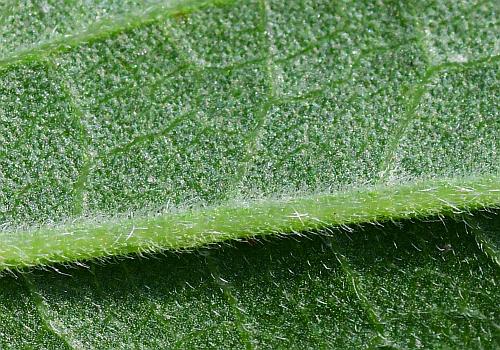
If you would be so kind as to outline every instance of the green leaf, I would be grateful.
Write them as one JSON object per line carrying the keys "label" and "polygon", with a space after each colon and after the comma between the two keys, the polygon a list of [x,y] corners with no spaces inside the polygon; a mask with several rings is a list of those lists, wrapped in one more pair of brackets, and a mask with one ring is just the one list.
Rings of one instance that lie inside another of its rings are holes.
{"label": "green leaf", "polygon": [[[0,347],[71,348],[301,347],[494,348],[498,346],[499,213],[493,212],[490,219],[478,216],[477,209],[500,207],[500,119],[498,111],[498,5],[493,1],[242,1],[50,1],[2,2],[0,10],[0,270],[9,271],[31,266],[45,266],[68,276],[38,271],[0,278]],[[89,268],[62,268],[54,263],[84,264],[88,260],[168,250],[159,260],[135,260],[101,266],[92,261]],[[442,217],[473,211],[477,217],[456,221]],[[232,248],[208,249],[207,245],[229,242]],[[174,251],[194,248],[196,252],[175,255]],[[430,216],[446,223],[425,223]],[[296,242],[294,234],[310,232]]]}
{"label": "green leaf", "polygon": [[[4,225],[0,250],[0,266],[12,268],[132,253],[196,247],[208,243],[272,233],[287,233],[353,223],[382,221],[500,205],[498,87],[498,61],[493,2],[453,5],[449,3],[339,2],[225,1],[159,4],[98,4],[9,4],[2,19],[6,45],[0,65],[1,221]],[[471,28],[463,31],[462,20]]]}
{"label": "green leaf", "polygon": [[498,294],[499,268],[478,249],[473,230],[485,230],[488,225],[497,228],[493,233],[497,238],[500,217],[498,213],[467,222],[448,220],[431,222],[388,224],[383,227],[370,226],[351,231],[331,230],[317,235],[241,243],[218,249],[205,249],[190,253],[168,253],[155,259],[126,260],[115,264],[90,264],[88,269],[58,267],[57,272],[41,271],[1,278],[0,283],[0,347],[65,349],[124,348],[337,348],[444,348],[495,349],[500,344]]}

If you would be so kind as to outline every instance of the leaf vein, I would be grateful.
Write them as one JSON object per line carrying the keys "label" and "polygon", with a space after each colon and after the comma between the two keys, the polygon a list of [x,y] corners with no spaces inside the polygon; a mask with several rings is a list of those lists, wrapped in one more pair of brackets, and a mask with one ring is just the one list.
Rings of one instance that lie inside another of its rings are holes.
{"label": "leaf vein", "polygon": [[71,341],[66,334],[62,333],[53,326],[51,321],[49,317],[41,295],[36,291],[34,286],[27,273],[21,273],[20,277],[24,282],[24,284],[30,298],[35,305],[35,309],[39,316],[41,320],[43,328],[48,332],[52,334],[62,342],[68,349],[78,349],[74,346],[73,346]]}
{"label": "leaf vein", "polygon": [[238,305],[239,304],[237,299],[231,291],[230,283],[224,279],[220,274],[215,258],[208,256],[207,259],[207,263],[208,269],[212,275],[214,279],[215,284],[219,287],[224,297],[228,303],[230,309],[234,316],[235,323],[238,329],[241,338],[247,350],[252,350],[254,347],[251,340],[252,336],[250,332],[247,329],[244,323],[244,317],[240,308]]}
{"label": "leaf vein", "polygon": [[330,242],[326,242],[327,246],[331,249],[340,265],[348,283],[349,283],[362,308],[366,314],[371,325],[378,335],[372,339],[371,343],[377,344],[381,342],[384,344],[389,344],[394,348],[394,342],[390,339],[388,337],[384,328],[384,323],[380,316],[376,311],[373,305],[359,287],[360,283],[358,275],[350,265],[347,259],[341,254],[336,251],[333,244]]}

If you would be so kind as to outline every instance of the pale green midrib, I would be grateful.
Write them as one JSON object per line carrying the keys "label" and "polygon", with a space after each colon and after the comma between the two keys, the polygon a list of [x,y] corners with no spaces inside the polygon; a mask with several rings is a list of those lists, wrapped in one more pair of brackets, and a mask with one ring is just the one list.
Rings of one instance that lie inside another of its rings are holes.
{"label": "pale green midrib", "polygon": [[356,224],[451,214],[461,211],[500,207],[500,174],[472,178],[427,180],[409,184],[375,186],[334,193],[280,199],[233,203],[218,206],[166,213],[157,216],[117,219],[99,222],[88,219],[84,222],[26,230],[4,231],[0,233],[0,269],[44,265],[55,263],[70,262],[144,252],[157,252],[167,249],[187,249],[228,240],[249,238],[253,236],[311,231],[332,226]]}
{"label": "pale green midrib", "polygon": [[115,34],[130,30],[158,22],[168,18],[189,13],[214,4],[229,4],[237,0],[182,0],[169,5],[159,4],[151,6],[141,12],[139,10],[124,16],[117,16],[108,18],[92,23],[89,27],[81,29],[80,31],[60,36],[51,40],[35,43],[31,46],[17,50],[5,56],[0,56],[0,67],[7,67],[11,65],[39,59],[53,53],[66,51],[85,43],[90,43],[108,38]]}
{"label": "pale green midrib", "polygon": [[[371,213],[368,207],[358,213],[359,206],[353,205],[370,191],[377,198],[382,195],[397,200],[398,196],[390,196],[401,190],[416,188],[420,184],[388,187],[383,185],[374,189],[356,190],[342,193],[304,197],[289,200],[253,202],[248,206],[224,206],[167,214],[156,218],[115,221],[110,221],[103,223],[72,225],[34,230],[27,232],[8,232],[0,233],[0,267],[19,267],[58,262],[73,261],[150,250],[154,251],[169,248],[177,249],[188,248],[229,239],[242,238],[258,234],[277,232],[289,232],[309,230],[325,226],[356,223],[436,214],[451,209],[442,203],[424,206],[430,202],[412,203],[415,207],[409,212],[395,206]],[[4,59],[0,59],[0,66],[42,58],[51,53],[66,50],[83,43],[104,39],[116,33],[157,22],[176,14],[180,14],[212,4],[233,2],[232,1],[185,1],[177,3],[177,7],[166,8],[162,6],[153,7],[147,12],[116,19],[112,18],[83,32],[39,45],[28,50],[17,52]],[[457,202],[450,202],[454,207],[473,209],[477,207],[500,205],[497,192],[487,190],[476,198],[466,196]],[[500,56],[494,56],[463,63],[448,62],[429,67],[427,72],[430,77],[444,68],[471,66],[489,61],[496,61]],[[316,212],[324,214],[315,217],[315,221],[309,218],[278,215],[274,217],[269,216],[270,211],[277,210],[285,211],[297,208],[307,208],[311,214]],[[209,222],[200,226],[199,222],[209,220],[214,213],[219,215],[214,225],[228,223],[227,228],[219,233],[209,232],[215,222]],[[181,220],[193,220],[198,223],[195,227],[198,231],[186,227],[178,231]],[[145,224],[150,225],[149,230],[140,230],[127,240],[130,229],[134,224],[139,228]],[[27,234],[30,245],[37,241],[31,248],[36,251],[29,252],[19,240]],[[347,212],[331,214],[343,200],[351,204],[346,206]],[[102,246],[96,243],[87,244],[88,237],[98,239],[106,239]],[[477,185],[486,178],[477,178],[468,182]],[[500,188],[497,177],[493,177],[494,190]],[[65,231],[77,230],[76,235],[64,236]],[[438,186],[436,192],[446,187],[446,181],[442,180],[442,187]],[[135,241],[139,234],[143,235],[142,240]],[[394,141],[395,148],[400,138],[396,137]],[[460,194],[450,192],[446,195],[456,196]],[[322,206],[323,201],[334,201]],[[141,135],[138,139],[153,137]],[[8,246],[13,240],[17,245]],[[174,237],[176,232],[181,232],[178,237]],[[86,183],[82,182],[81,186],[83,190]],[[324,210],[330,211],[330,215],[325,214]],[[371,197],[369,203],[376,203]],[[239,217],[240,211],[246,215]],[[440,199],[448,201],[446,196]],[[192,233],[186,236],[181,233]],[[429,187],[434,182],[428,182]],[[390,146],[389,153],[393,153]]]}

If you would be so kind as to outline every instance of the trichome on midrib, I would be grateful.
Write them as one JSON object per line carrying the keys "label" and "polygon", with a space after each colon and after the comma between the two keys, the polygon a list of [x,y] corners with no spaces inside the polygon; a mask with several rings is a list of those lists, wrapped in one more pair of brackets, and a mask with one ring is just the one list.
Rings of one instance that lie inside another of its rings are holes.
{"label": "trichome on midrib", "polygon": [[[0,235],[3,267],[17,267],[166,249],[179,249],[264,234],[296,232],[328,226],[425,216],[499,206],[499,144],[500,122],[497,105],[498,48],[490,17],[495,5],[487,1],[480,6],[464,4],[414,4],[276,0],[229,2],[181,2],[172,6],[137,7],[129,17],[111,17],[82,29],[76,22],[73,31],[43,43],[35,30],[29,46],[24,38],[0,61],[0,144],[5,145],[0,151],[0,224],[7,227]],[[51,16],[47,14],[47,23],[19,21],[20,25],[51,27]],[[9,18],[23,17],[14,3]],[[471,24],[467,33],[457,29],[457,23]]]}

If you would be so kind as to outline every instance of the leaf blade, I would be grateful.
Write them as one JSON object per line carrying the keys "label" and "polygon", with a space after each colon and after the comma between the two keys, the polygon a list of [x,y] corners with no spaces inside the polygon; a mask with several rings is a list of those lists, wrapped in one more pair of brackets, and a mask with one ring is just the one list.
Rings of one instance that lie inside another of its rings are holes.
{"label": "leaf blade", "polygon": [[[283,3],[247,2],[161,4],[110,25],[102,24],[31,50],[3,61],[3,105],[6,115],[3,143],[8,145],[2,165],[4,173],[2,222],[7,222],[6,247],[2,254],[4,266],[22,266],[138,251],[193,247],[200,244],[264,232],[288,232],[318,228],[317,223],[340,224],[407,217],[407,210],[419,216],[448,209],[461,210],[498,205],[498,122],[495,95],[498,56],[476,56],[459,62],[431,59],[417,9],[389,3],[378,9],[369,4],[294,3],[285,16],[280,9]],[[443,198],[423,205],[409,193],[426,182]],[[454,186],[482,188],[485,180],[488,188],[454,201]],[[135,227],[146,227],[152,234],[130,245]],[[57,228],[24,230],[19,224],[55,223]],[[290,206],[297,206],[310,216],[305,225],[294,217]],[[315,11],[323,14],[303,32],[300,24]],[[57,224],[80,217],[88,221],[88,225]],[[91,234],[88,240],[72,239],[74,230]],[[198,224],[212,215],[221,216],[214,224]],[[358,188],[378,193],[370,200]],[[124,220],[125,212],[144,219]],[[102,242],[98,250],[91,247],[91,239]],[[416,202],[396,211],[399,202]],[[185,220],[200,228],[181,228]],[[150,222],[148,216],[159,210],[162,214]],[[483,13],[482,5],[468,10]],[[271,212],[285,211],[272,220]],[[179,237],[169,238],[168,231],[176,232]],[[316,198],[324,208],[314,208]],[[323,200],[324,193],[337,201]],[[18,172],[19,164],[25,164],[23,173]],[[47,251],[33,253],[44,245]],[[298,196],[297,203],[286,198]],[[94,217],[109,217],[104,222]],[[357,201],[367,204],[359,209]],[[376,207],[379,200],[386,208]],[[87,243],[87,253],[80,252]]]}
{"label": "leaf blade", "polygon": [[[58,264],[50,267],[67,276],[36,270],[25,275],[25,284],[7,276],[0,279],[0,345],[8,347],[98,348],[163,347],[337,347],[341,348],[406,347],[498,348],[498,277],[497,220],[465,218],[467,225],[441,217],[499,205],[499,175],[498,60],[496,5],[493,1],[464,2],[430,1],[412,3],[341,1],[271,1],[226,2],[134,3],[110,11],[101,22],[87,19],[99,11],[98,3],[86,14],[71,1],[40,17],[38,9],[28,22],[21,2],[0,4],[1,49],[0,80],[0,199],[0,258],[4,267],[17,268],[79,261],[83,259],[201,245],[262,234],[277,234],[326,228],[326,236],[305,235],[297,244],[294,235],[278,243],[266,235],[246,243],[230,241],[237,249],[198,249],[191,254],[167,252],[164,259],[104,265],[90,263],[90,269],[67,269]],[[346,226],[384,221],[384,229]],[[54,18],[65,19],[61,29],[51,28]],[[426,223],[430,214],[446,224]],[[330,227],[339,224],[348,234]],[[251,246],[270,239],[262,248]],[[391,220],[418,219],[418,223]]]}

